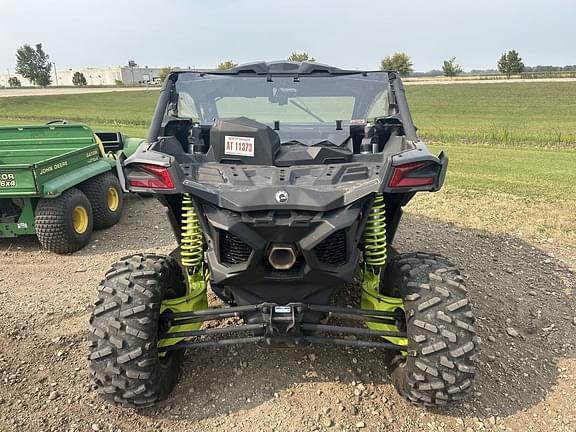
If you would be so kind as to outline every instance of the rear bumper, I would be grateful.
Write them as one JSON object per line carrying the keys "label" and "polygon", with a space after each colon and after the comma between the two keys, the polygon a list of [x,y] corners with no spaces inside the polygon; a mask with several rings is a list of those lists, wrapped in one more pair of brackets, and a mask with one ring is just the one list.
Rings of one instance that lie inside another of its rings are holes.
{"label": "rear bumper", "polygon": [[[200,213],[204,224],[204,232],[209,238],[206,256],[210,267],[214,292],[231,304],[244,305],[271,302],[282,304],[293,302],[303,302],[317,304],[327,304],[333,293],[346,283],[353,280],[359,259],[359,243],[362,235],[365,212],[372,200],[368,198],[334,211],[322,212],[275,211],[236,213],[204,204]],[[270,248],[275,245],[288,245],[294,248],[297,258],[295,264],[289,269],[275,270],[268,260]]]}

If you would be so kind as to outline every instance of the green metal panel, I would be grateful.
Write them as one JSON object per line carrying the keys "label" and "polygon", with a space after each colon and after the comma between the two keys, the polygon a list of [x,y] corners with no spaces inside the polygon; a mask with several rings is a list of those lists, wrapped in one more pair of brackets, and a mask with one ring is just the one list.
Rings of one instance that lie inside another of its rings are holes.
{"label": "green metal panel", "polygon": [[38,193],[33,169],[29,166],[23,165],[0,165],[0,196],[20,196],[35,195]]}
{"label": "green metal panel", "polygon": [[47,197],[56,197],[66,190],[88,179],[100,174],[111,170],[113,166],[114,161],[106,158],[101,158],[87,165],[81,165],[76,169],[56,176],[48,182],[44,183],[41,187],[41,195]]}
{"label": "green metal panel", "polygon": [[16,164],[31,165],[82,148],[96,144],[92,130],[87,126],[78,124],[72,125],[53,125],[0,127],[0,165],[12,165]]}

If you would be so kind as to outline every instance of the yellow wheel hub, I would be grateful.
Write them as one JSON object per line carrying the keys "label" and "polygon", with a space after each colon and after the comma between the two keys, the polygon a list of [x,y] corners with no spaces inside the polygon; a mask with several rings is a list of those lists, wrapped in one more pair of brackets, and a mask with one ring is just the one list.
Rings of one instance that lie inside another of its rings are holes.
{"label": "yellow wheel hub", "polygon": [[72,216],[73,228],[77,234],[83,234],[88,230],[89,220],[88,213],[85,207],[81,206],[76,206],[73,210]]}
{"label": "yellow wheel hub", "polygon": [[107,191],[107,205],[109,210],[113,212],[117,210],[118,210],[120,199],[118,191],[113,187],[109,187]]}

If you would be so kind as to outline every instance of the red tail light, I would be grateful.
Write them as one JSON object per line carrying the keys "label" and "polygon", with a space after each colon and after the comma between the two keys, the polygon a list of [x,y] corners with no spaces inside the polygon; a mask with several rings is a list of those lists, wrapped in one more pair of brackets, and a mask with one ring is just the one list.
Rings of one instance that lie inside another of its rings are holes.
{"label": "red tail light", "polygon": [[399,188],[402,187],[409,187],[426,186],[434,184],[437,174],[435,170],[427,169],[429,164],[425,162],[414,162],[395,167],[389,182],[389,187]]}
{"label": "red tail light", "polygon": [[148,164],[137,164],[137,165],[129,167],[130,171],[127,175],[128,182],[130,187],[153,189],[174,189],[174,184],[167,167]]}

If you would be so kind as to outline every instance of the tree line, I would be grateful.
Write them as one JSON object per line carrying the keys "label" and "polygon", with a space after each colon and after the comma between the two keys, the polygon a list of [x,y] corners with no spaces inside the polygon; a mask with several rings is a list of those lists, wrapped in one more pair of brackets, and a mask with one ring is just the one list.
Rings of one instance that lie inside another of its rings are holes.
{"label": "tree line", "polygon": [[[16,73],[28,79],[32,84],[45,87],[51,84],[51,76],[52,64],[49,60],[49,55],[45,52],[41,43],[32,47],[26,43],[16,51]],[[551,72],[564,71],[572,72],[576,71],[576,65],[560,66],[542,66],[526,67],[519,54],[516,50],[511,50],[501,55],[497,62],[497,70],[509,79],[512,75],[516,75],[525,72]],[[380,63],[380,69],[398,71],[403,77],[414,73],[413,64],[409,55],[403,52],[397,52],[382,59]],[[443,75],[449,77],[454,77],[464,72],[462,68],[456,61],[456,57],[442,61],[441,70],[433,70],[426,73],[416,73],[421,76],[432,76]],[[317,60],[306,52],[294,52],[286,59],[294,62],[315,61]],[[75,86],[87,86],[87,81],[83,73],[78,71],[74,73],[72,81]],[[233,60],[226,60],[217,65],[218,70],[228,70],[238,66]],[[21,83],[17,76],[9,77],[8,84],[12,87],[20,87]],[[159,78],[162,82],[173,68],[165,67],[160,72]],[[135,67],[136,63],[132,60],[127,64],[131,67]],[[487,71],[476,71],[480,73]]]}
{"label": "tree line", "polygon": [[[414,72],[412,60],[409,55],[403,52],[397,52],[382,59],[380,65],[380,70],[390,70],[399,72],[401,76],[407,76]],[[502,73],[506,75],[508,79],[513,75],[522,73],[526,68],[518,52],[513,49],[502,55],[497,63],[498,69]],[[453,57],[444,61],[442,65],[442,73],[448,77],[454,77],[464,72],[462,68],[456,61],[456,57]],[[294,51],[286,60],[299,62],[308,61],[315,61],[315,59],[306,52],[299,53]],[[220,64],[216,67],[220,70],[226,70],[231,69],[237,66],[231,59]]]}

